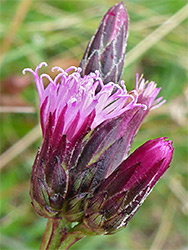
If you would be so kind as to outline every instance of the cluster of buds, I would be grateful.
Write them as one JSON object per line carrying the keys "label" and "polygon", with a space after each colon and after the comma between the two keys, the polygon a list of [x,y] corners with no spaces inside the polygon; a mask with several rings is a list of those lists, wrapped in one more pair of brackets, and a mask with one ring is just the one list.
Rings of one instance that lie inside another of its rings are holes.
{"label": "cluster of buds", "polygon": [[[49,218],[63,218],[70,223],[75,222],[86,227],[85,234],[110,234],[125,226],[141,205],[159,179],[167,169],[172,159],[173,151],[172,142],[163,137],[148,141],[130,155],[130,150],[135,136],[143,120],[151,109],[158,107],[165,102],[161,97],[157,98],[160,90],[154,82],[149,82],[137,75],[135,89],[127,93],[124,82],[120,81],[125,54],[128,25],[128,17],[125,6],[121,3],[111,8],[104,17],[95,35],[90,41],[79,68],[71,67],[66,70],[56,67],[52,69],[59,72],[54,80],[47,74],[39,75],[39,69],[46,64],[42,62],[34,71],[28,68],[24,70],[30,72],[34,75],[40,100],[40,117],[43,136],[43,143],[37,154],[33,167],[31,181],[31,188],[30,193],[34,209],[39,215]],[[49,82],[48,86],[44,89],[43,78],[47,78]]]}

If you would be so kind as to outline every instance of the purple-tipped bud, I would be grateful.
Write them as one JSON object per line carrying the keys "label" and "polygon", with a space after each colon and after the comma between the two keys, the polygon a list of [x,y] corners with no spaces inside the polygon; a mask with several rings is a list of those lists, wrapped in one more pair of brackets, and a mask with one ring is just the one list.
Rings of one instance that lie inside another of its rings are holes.
{"label": "purple-tipped bud", "polygon": [[85,53],[80,65],[82,69],[82,76],[87,75],[91,72],[95,72],[95,70],[99,70],[99,74],[105,84],[111,81],[117,84],[120,80],[122,73],[126,49],[128,32],[128,15],[125,7],[122,1],[110,9],[103,18],[95,34],[91,39],[88,45]]}
{"label": "purple-tipped bud", "polygon": [[92,198],[89,198],[85,207],[85,217],[84,221],[91,230],[98,234],[104,233],[109,234],[126,225],[144,201],[151,191],[153,187],[169,166],[172,159],[173,152],[172,141],[165,141],[165,138],[159,138],[157,139],[148,141],[140,147],[125,160],[120,165],[108,178],[101,183],[95,191]]}

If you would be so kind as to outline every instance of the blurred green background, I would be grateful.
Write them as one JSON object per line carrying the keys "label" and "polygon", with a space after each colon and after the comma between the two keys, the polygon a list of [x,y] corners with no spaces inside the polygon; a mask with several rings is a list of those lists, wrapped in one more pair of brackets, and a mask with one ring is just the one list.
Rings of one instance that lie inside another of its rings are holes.
{"label": "blurred green background", "polygon": [[[29,182],[32,164],[38,148],[41,143],[41,134],[38,124],[38,98],[34,81],[31,75],[22,76],[22,68],[29,67],[34,68],[42,61],[47,61],[50,67],[56,65],[65,68],[71,65],[78,66],[89,40],[94,33],[106,11],[118,1],[111,0],[85,0],[81,1],[61,0],[0,0],[1,19],[0,30],[1,51],[1,96],[0,103],[1,125],[1,154],[0,158],[1,172],[1,222],[0,250],[38,250],[45,227],[46,219],[38,217],[34,212],[30,203],[29,190]],[[162,249],[169,250],[175,249],[182,250],[187,249],[188,225],[187,217],[188,207],[187,184],[187,156],[188,152],[187,135],[187,115],[186,111],[188,88],[186,84],[186,69],[188,65],[187,56],[187,25],[186,18],[188,11],[185,0],[160,0],[156,1],[142,0],[126,0],[124,2],[128,10],[130,21],[126,61],[123,75],[128,91],[134,87],[136,72],[144,74],[145,78],[156,81],[162,88],[161,94],[168,101],[165,105],[151,112],[143,124],[135,139],[132,150],[151,138],[167,136],[174,142],[175,149],[174,158],[170,168],[157,185],[141,208],[129,223],[129,225],[119,233],[109,236],[88,237],[77,243],[70,249],[93,250],[132,250],[143,249],[158,250]]]}

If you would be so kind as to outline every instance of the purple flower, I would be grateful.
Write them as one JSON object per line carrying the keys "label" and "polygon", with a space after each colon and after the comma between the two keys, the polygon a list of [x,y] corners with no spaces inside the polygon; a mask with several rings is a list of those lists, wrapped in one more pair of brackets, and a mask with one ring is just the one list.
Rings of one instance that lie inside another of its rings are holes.
{"label": "purple flower", "polygon": [[[156,99],[160,89],[152,82],[147,82],[142,78],[137,77],[136,82],[136,88],[130,92],[127,92],[123,80],[119,86],[111,82],[104,85],[97,71],[83,77],[80,75],[81,69],[73,67],[66,70],[56,67],[51,70],[58,70],[59,72],[53,81],[48,74],[43,74],[39,76],[39,69],[46,63],[41,63],[34,71],[27,68],[23,72],[29,71],[34,75],[39,96],[40,104],[40,114],[43,137],[43,142],[35,160],[32,172],[31,185],[31,196],[34,207],[38,214],[47,217],[53,217],[58,215],[63,209],[65,218],[70,221],[79,221],[83,219],[85,202],[88,198],[88,194],[92,194],[97,186],[115,170],[128,155],[135,135],[144,118],[151,109],[164,103],[164,101],[161,102],[162,97]],[[47,78],[49,82],[48,86],[44,89],[43,78]],[[100,91],[96,92],[96,88],[100,84]],[[75,71],[70,74],[67,73],[73,69]]]}
{"label": "purple flower", "polygon": [[[40,103],[40,119],[43,137],[42,145],[37,154],[32,169],[30,194],[35,211],[41,216],[54,219],[54,229],[58,224],[56,220],[62,220],[69,225],[73,222],[77,222],[80,229],[74,229],[80,231],[84,234],[109,234],[114,232],[118,229],[124,227],[141,205],[153,187],[169,166],[173,153],[172,142],[161,138],[149,141],[137,149],[133,154],[129,155],[133,140],[143,120],[151,109],[158,107],[166,101],[161,97],[157,97],[160,90],[154,82],[148,82],[137,74],[136,79],[136,87],[131,91],[127,92],[124,82],[121,77],[126,48],[128,25],[128,15],[122,2],[110,9],[104,17],[96,33],[89,43],[79,68],[71,67],[66,70],[55,66],[51,71],[57,71],[57,76],[53,79],[45,73],[39,75],[40,68],[48,65],[42,62],[34,71],[27,67],[23,72],[29,71],[33,74],[38,91]],[[48,87],[44,88],[43,77],[49,81]],[[65,232],[74,230],[65,226]]]}

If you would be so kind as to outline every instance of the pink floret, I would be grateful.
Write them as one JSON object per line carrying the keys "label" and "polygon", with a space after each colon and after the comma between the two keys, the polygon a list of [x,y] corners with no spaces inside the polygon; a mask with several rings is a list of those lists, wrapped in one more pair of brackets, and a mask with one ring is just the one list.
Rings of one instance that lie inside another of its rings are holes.
{"label": "pink floret", "polygon": [[[109,119],[117,117],[126,111],[138,106],[141,106],[144,110],[156,107],[162,105],[165,101],[160,102],[162,97],[155,100],[161,88],[156,88],[154,82],[147,83],[144,78],[138,79],[138,74],[137,76],[136,89],[131,92],[133,93],[128,93],[126,89],[123,80],[120,85],[110,82],[104,85],[102,80],[99,76],[99,72],[91,73],[83,77],[80,75],[81,69],[73,66],[65,70],[59,67],[53,67],[51,72],[58,71],[58,73],[54,80],[49,75],[44,73],[39,76],[39,69],[43,66],[48,66],[44,61],[37,66],[35,71],[27,67],[23,72],[30,71],[34,76],[39,96],[40,106],[41,128],[42,126],[43,136],[45,133],[50,115],[53,120],[51,123],[55,129],[60,117],[64,118],[62,121],[63,125],[58,132],[62,135],[65,134],[69,141],[79,131],[83,123],[91,113],[96,113],[91,124],[91,129],[95,128],[103,122]],[[49,83],[47,87],[44,89],[43,78],[48,79]],[[100,92],[95,90],[100,87]],[[69,72],[73,70],[75,71],[69,74]]]}

